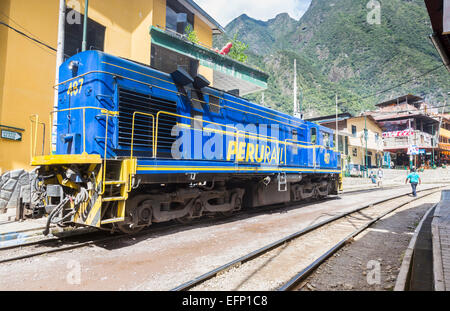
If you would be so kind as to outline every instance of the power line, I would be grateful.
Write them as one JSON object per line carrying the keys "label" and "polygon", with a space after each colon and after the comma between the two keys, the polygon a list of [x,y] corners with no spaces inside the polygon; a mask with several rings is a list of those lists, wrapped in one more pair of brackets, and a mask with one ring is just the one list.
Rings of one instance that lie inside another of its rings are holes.
{"label": "power line", "polygon": [[0,14],[4,16],[9,20],[11,21],[22,29],[26,32],[30,34],[32,36],[41,41],[44,41],[36,35],[34,34],[23,26],[6,14],[4,12],[0,11]]}
{"label": "power line", "polygon": [[416,79],[424,77],[437,70],[444,66],[444,64],[442,64],[426,72],[407,81],[401,83],[397,85],[387,89],[380,91],[374,93],[368,96],[364,97],[362,97],[362,99],[366,99],[371,97],[376,96],[389,91],[397,88],[404,85],[416,80]]}
{"label": "power line", "polygon": [[0,21],[0,25],[3,25],[13,30],[19,34],[49,49],[55,52],[57,51],[56,49],[41,41],[35,38],[31,37],[23,32],[5,23]]}

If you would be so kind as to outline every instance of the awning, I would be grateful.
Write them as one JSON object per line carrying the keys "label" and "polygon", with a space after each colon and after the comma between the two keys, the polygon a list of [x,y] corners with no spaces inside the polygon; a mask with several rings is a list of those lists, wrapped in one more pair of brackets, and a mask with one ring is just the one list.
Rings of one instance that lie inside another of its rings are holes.
{"label": "awning", "polygon": [[227,56],[224,56],[210,49],[188,41],[184,40],[176,35],[163,30],[156,27],[152,26],[150,30],[152,44],[155,44],[178,53],[192,58],[198,60],[200,65],[212,69],[214,73],[214,87],[226,91],[239,89],[241,97],[254,92],[266,90],[269,76],[265,73],[243,63],[234,60]]}
{"label": "awning", "polygon": [[384,127],[386,124],[391,125],[404,125],[409,124],[410,121],[411,123],[415,120],[413,119],[404,119],[402,120],[398,120],[386,121],[382,121],[378,122],[379,124],[380,125]]}

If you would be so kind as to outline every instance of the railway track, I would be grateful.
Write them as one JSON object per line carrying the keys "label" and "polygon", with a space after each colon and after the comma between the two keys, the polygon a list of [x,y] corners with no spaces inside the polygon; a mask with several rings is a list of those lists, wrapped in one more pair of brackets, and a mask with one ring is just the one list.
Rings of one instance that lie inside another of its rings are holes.
{"label": "railway track", "polygon": [[338,215],[304,229],[263,247],[176,287],[171,291],[198,290],[279,290],[283,291],[292,290],[324,261],[356,236],[387,215],[404,206],[415,201],[440,191],[443,186],[426,189],[421,191],[418,198],[412,198],[405,194],[383,199],[343,214]]}
{"label": "railway track", "polygon": [[300,208],[309,204],[324,202],[335,199],[332,197],[310,202],[272,205],[252,210],[247,210],[227,216],[215,216],[198,219],[186,224],[174,223],[167,223],[155,224],[140,233],[128,235],[118,233],[111,236],[110,232],[98,231],[94,229],[76,229],[64,232],[62,234],[48,238],[42,236],[34,235],[32,233],[42,233],[44,227],[29,229],[3,234],[4,235],[15,235],[20,237],[20,234],[27,233],[31,235],[28,239],[21,241],[19,237],[16,241],[7,241],[6,246],[0,247],[0,264],[11,262],[34,257],[52,253],[60,252],[88,246],[95,244],[99,244],[116,241],[121,239],[143,237],[157,233],[169,232],[174,229],[181,229],[208,223],[213,219],[218,222],[232,220],[239,216],[243,217],[257,214],[261,214],[268,211],[275,211],[282,209],[295,207]]}
{"label": "railway track", "polygon": [[[8,263],[47,254],[56,253],[94,245],[99,245],[124,239],[143,237],[150,236],[154,234],[168,233],[172,230],[177,229],[189,228],[198,225],[202,225],[211,221],[211,217],[205,217],[191,222],[187,224],[169,223],[156,224],[141,232],[133,235],[116,234],[112,235],[108,232],[85,229],[78,229],[67,232],[60,236],[56,236],[48,238],[39,237],[35,237],[35,240],[14,243],[13,245],[8,245],[4,247],[0,247],[0,264]],[[212,217],[216,222],[233,220],[239,217],[249,217],[256,214],[261,214],[269,211],[274,212],[281,209],[300,208],[308,205],[312,203],[324,203],[336,198],[332,196],[324,199],[310,202],[272,205],[257,209],[251,210],[244,210],[239,213],[228,216],[218,216]],[[21,233],[33,231],[41,231],[45,228],[36,228],[24,230],[13,233]],[[347,194],[341,194],[342,197]]]}
{"label": "railway track", "polygon": [[[108,233],[103,231],[97,231],[87,230],[84,232],[75,232],[81,229],[73,230],[73,234],[63,237],[55,237],[38,239],[35,241],[21,243],[17,243],[0,248],[0,264],[17,261],[47,254],[66,251],[93,245],[116,241],[122,239],[142,237],[158,233],[169,232],[174,229],[181,229],[203,224],[210,222],[212,218],[203,218],[187,224],[169,224],[165,223],[161,224],[157,224],[139,233],[131,235],[120,234],[116,234],[112,236]],[[279,205],[269,206],[255,210],[250,210],[240,214],[234,214],[231,216],[217,216],[213,218],[217,221],[232,219],[237,216],[251,215],[265,212],[269,210],[274,211],[278,209],[291,207],[284,205]],[[300,207],[304,206],[311,203],[306,203],[298,204],[291,204]],[[318,201],[313,203],[323,202],[333,198],[328,198]],[[37,228],[36,230],[42,230],[45,228]],[[24,230],[20,232],[26,232],[32,230]]]}

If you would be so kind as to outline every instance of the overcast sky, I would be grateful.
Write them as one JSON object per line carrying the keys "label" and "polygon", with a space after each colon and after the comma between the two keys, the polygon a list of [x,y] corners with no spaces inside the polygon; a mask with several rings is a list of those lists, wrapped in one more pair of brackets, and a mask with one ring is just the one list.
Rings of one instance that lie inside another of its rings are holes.
{"label": "overcast sky", "polygon": [[195,0],[195,2],[224,27],[235,18],[245,13],[252,18],[266,21],[274,17],[280,13],[288,13],[292,18],[299,19],[305,12],[310,4],[311,0]]}

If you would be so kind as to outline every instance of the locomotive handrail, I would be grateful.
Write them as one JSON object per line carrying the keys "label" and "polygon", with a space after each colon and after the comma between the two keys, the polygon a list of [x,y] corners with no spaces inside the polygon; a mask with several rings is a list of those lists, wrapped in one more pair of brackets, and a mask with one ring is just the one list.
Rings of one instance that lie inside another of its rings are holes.
{"label": "locomotive handrail", "polygon": [[[86,154],[86,109],[90,109],[99,110],[102,114],[106,116],[105,131],[105,142],[104,157],[102,167],[102,192],[98,195],[103,195],[105,192],[106,165],[107,152],[108,146],[108,134],[109,118],[110,116],[115,117],[120,113],[112,111],[99,107],[75,107],[73,108],[68,108],[54,111],[50,112],[50,124],[52,124],[53,118],[53,114],[55,113],[69,111],[77,111],[82,110],[83,116],[83,154]],[[50,140],[52,137],[52,131],[50,131]]]}
{"label": "locomotive handrail", "polygon": [[[50,112],[50,124],[53,125],[52,120],[53,122],[53,116],[55,113],[69,111],[83,110],[83,153],[86,153],[86,118],[85,113],[87,108],[88,109],[100,110],[101,113],[108,116],[116,116],[120,113],[114,111],[110,111],[104,108],[98,107],[76,107],[72,108],[68,108],[59,110],[55,110]],[[50,131],[50,142],[52,138],[52,131]],[[106,126],[106,136],[107,138],[107,134],[108,126]],[[107,144],[105,141],[105,149],[107,149]]]}
{"label": "locomotive handrail", "polygon": [[[135,119],[136,115],[140,115],[149,116],[152,118],[152,147],[154,147],[154,136],[155,124],[155,120],[154,115],[142,112],[136,111],[133,113],[132,124],[131,143],[130,159],[132,160],[133,159],[134,143],[134,137],[135,123]],[[154,151],[153,153],[153,157],[155,157]]]}
{"label": "locomotive handrail", "polygon": [[[309,142],[305,142],[292,139],[287,139],[284,141],[294,143],[294,144],[297,149],[300,145],[300,147],[304,147],[307,149],[312,149],[313,151],[313,165],[315,169],[316,165],[315,163],[316,161],[316,157],[315,155],[317,146],[318,147],[322,147],[319,145],[313,145],[313,144]],[[285,158],[287,162],[287,148],[285,148]],[[312,146],[307,146],[297,143],[304,143],[309,144]]]}
{"label": "locomotive handrail", "polygon": [[[203,103],[216,106],[220,108],[230,109],[238,111],[255,115],[259,117],[289,126],[293,127],[294,126],[301,128],[303,128],[302,123],[295,120],[290,119],[284,116],[278,115],[268,111],[264,111],[255,107],[253,107],[234,101],[220,97],[210,93],[205,92],[204,94],[226,101],[251,109],[285,119],[295,123],[294,125],[278,120],[273,119],[254,113],[246,111],[240,110],[240,109],[225,105],[223,106],[218,105],[191,98],[191,100],[195,100]],[[179,95],[185,96],[185,94],[162,87],[154,84],[148,83],[106,71],[94,70],[95,71],[90,71],[73,78],[66,80],[55,85],[53,88],[59,87],[59,86],[80,78],[90,74],[98,73],[102,74],[106,74],[128,80],[148,86],[157,88]],[[116,67],[136,73],[174,85],[174,83],[169,81],[165,80],[126,68],[111,64],[105,62],[105,64],[111,65]]]}
{"label": "locomotive handrail", "polygon": [[[155,135],[157,139],[153,139],[153,158],[157,158],[158,140],[158,132],[160,116],[162,114],[183,118],[196,121],[201,121],[203,125],[203,123],[213,124],[222,127],[230,128],[234,130],[233,132],[223,131],[224,130],[210,129],[204,128],[202,124],[202,129],[194,129],[191,125],[183,124],[179,124],[187,127],[192,130],[205,130],[213,132],[217,132],[225,135],[234,136],[237,144],[239,143],[239,137],[250,138],[261,140],[268,142],[274,142],[285,146],[285,153],[286,151],[286,145],[294,145],[296,146],[300,145],[290,142],[289,143],[290,139],[283,141],[274,138],[274,137],[257,134],[238,130],[237,128],[232,126],[215,122],[199,119],[170,112],[164,111],[158,111],[156,119],[156,125],[155,127],[156,131]],[[299,146],[310,148],[314,148],[314,153],[316,148],[322,146],[309,146],[301,145]],[[236,164],[239,163],[237,155],[236,157]]]}
{"label": "locomotive handrail", "polygon": [[[37,143],[38,129],[39,125],[43,125],[43,134],[42,151],[42,155],[44,155],[45,151],[45,132],[46,126],[45,122],[39,122],[39,116],[36,114],[30,116],[31,127],[30,136],[30,159],[32,159],[36,154],[36,147]],[[34,117],[35,119],[32,118]],[[34,140],[33,138],[34,135]]]}
{"label": "locomotive handrail", "polygon": [[[240,109],[225,105],[221,106],[210,102],[209,103],[198,99],[191,98],[191,100],[206,104],[215,106],[221,108],[226,108],[238,111],[245,114],[251,114],[261,118],[273,121],[292,127],[294,127],[293,125],[277,120],[262,116],[256,113],[245,111]],[[249,108],[269,114],[276,116],[275,114],[268,112],[263,111],[253,107],[250,107],[246,105],[233,101],[222,98],[209,93],[204,93],[210,96],[216,97],[216,98],[231,102]],[[280,116],[279,117],[286,119],[288,119],[287,118]],[[298,126],[296,127],[303,128],[302,126]],[[297,123],[299,123],[296,121],[290,120]]]}
{"label": "locomotive handrail", "polygon": [[[235,127],[206,120],[193,118],[194,117],[185,116],[178,114],[161,110],[157,113],[156,122],[156,138],[154,141],[153,150],[154,154],[153,157],[156,158],[157,154],[158,132],[159,118],[161,114],[183,118],[184,118],[195,121],[201,121],[202,123],[202,130],[203,128],[203,122],[210,124],[217,125],[222,127],[222,126],[234,129],[234,130],[238,131],[239,130]],[[233,135],[236,137],[236,134]],[[192,126],[189,127],[192,128]]]}

